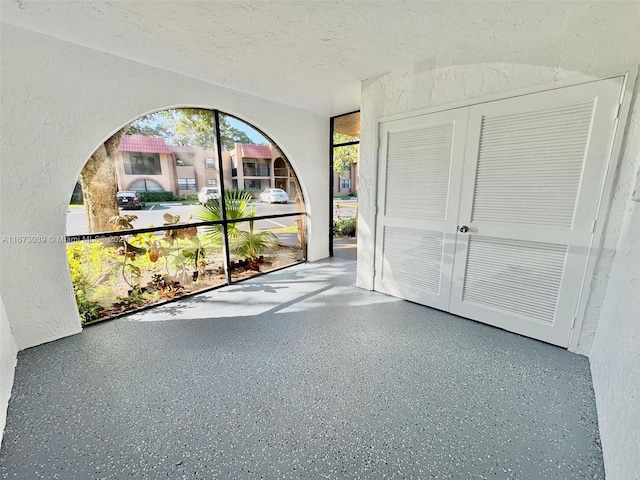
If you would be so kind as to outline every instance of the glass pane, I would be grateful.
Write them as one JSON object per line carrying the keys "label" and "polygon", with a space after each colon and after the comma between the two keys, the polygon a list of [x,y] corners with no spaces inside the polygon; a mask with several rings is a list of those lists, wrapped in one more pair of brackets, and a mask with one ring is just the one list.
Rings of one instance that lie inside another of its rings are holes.
{"label": "glass pane", "polygon": [[169,231],[162,230],[155,232],[134,235],[116,231],[112,237],[91,241],[79,241],[67,244],[67,253],[74,291],[83,324],[160,302],[194,292],[226,283],[221,242],[214,238],[206,237],[193,226],[182,229]]}
{"label": "glass pane", "polygon": [[[186,206],[204,202],[209,198],[203,189],[220,185],[213,111],[186,108],[166,110],[142,116],[131,122],[127,129],[120,130],[113,138],[119,138],[119,147],[112,159],[116,174],[93,175],[84,188],[93,189],[94,194],[85,196],[95,200],[92,205],[85,201],[82,190],[79,186],[72,196],[67,217],[67,235],[75,235],[108,231],[107,220],[119,214],[124,214],[135,207],[139,218],[134,225],[135,229],[162,224],[162,214],[167,213],[188,218]],[[125,197],[117,199],[117,192],[136,192],[142,201],[132,202]],[[91,212],[92,224],[87,223],[87,210]],[[175,171],[175,176],[167,173]]]}
{"label": "glass pane", "polygon": [[229,227],[231,259],[231,273],[232,281],[236,281],[279,268],[305,261],[306,241],[306,226],[304,214],[299,216],[286,217],[250,222],[242,222]]}

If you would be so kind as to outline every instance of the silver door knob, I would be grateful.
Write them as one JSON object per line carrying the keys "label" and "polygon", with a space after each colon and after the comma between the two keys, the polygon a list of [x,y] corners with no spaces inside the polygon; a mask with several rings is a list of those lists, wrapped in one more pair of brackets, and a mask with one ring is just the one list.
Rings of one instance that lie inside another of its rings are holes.
{"label": "silver door knob", "polygon": [[467,226],[461,226],[459,229],[459,230],[461,233],[465,233],[469,231],[469,227]]}

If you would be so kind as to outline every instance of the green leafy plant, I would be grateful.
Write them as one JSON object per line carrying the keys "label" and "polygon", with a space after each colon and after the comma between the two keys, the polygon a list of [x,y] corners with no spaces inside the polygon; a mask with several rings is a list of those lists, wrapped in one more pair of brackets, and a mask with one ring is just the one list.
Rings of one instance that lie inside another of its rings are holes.
{"label": "green leafy plant", "polygon": [[103,302],[104,290],[100,285],[112,278],[118,264],[113,247],[109,248],[99,241],[93,242],[76,242],[67,246],[67,258],[73,287],[82,323],[87,323],[100,317],[104,308]]}
{"label": "green leafy plant", "polygon": [[[254,221],[249,221],[249,230],[240,230],[241,220],[251,218],[256,215],[255,207],[251,203],[253,197],[250,192],[241,190],[227,190],[225,194],[225,203],[226,219],[232,222],[227,224],[227,232],[230,250],[235,254],[248,260],[248,268],[259,272],[259,256],[269,248],[276,245],[277,237],[269,231],[254,231]],[[223,209],[221,199],[211,199],[196,212],[200,220],[207,221],[219,221],[223,219],[222,213]],[[206,233],[221,245],[223,229],[221,225],[206,226]],[[234,223],[233,220],[240,220]]]}
{"label": "green leafy plant", "polygon": [[348,236],[352,237],[356,236],[357,226],[357,221],[355,217],[353,218],[339,218],[333,221],[333,234],[337,236]]}
{"label": "green leafy plant", "polygon": [[142,201],[147,202],[156,202],[171,201],[175,200],[173,192],[169,191],[141,191],[140,193]]}
{"label": "green leafy plant", "polygon": [[133,222],[139,218],[135,215],[118,215],[109,219],[109,224],[112,230],[114,231],[129,230],[134,229]]}
{"label": "green leafy plant", "polygon": [[142,290],[139,286],[135,286],[132,290],[130,290],[126,296],[121,296],[117,297],[117,301],[114,303],[114,307],[119,308],[126,310],[138,307],[144,304],[150,300],[150,296],[142,291]]}
{"label": "green leafy plant", "polygon": [[277,245],[277,236],[268,230],[254,232],[254,221],[249,221],[249,231],[245,231],[239,230],[237,236],[232,242],[230,246],[232,250],[235,254],[248,260],[248,268],[255,271],[259,271],[259,256],[265,252],[269,248]]}
{"label": "green leafy plant", "polygon": [[196,193],[188,193],[184,194],[180,194],[178,197],[178,200],[189,201],[198,201],[198,194]]}
{"label": "green leafy plant", "polygon": [[76,293],[76,301],[78,308],[80,316],[81,322],[83,325],[96,320],[102,316],[102,312],[104,311],[104,307],[97,301],[93,300],[88,300],[86,296],[81,290]]}
{"label": "green leafy plant", "polygon": [[[162,251],[167,261],[167,266],[171,265],[175,269],[175,273],[180,275],[184,281],[188,272],[187,267],[190,266],[194,267],[193,278],[196,281],[206,265],[206,251],[201,242],[196,227],[187,227],[182,229],[178,229],[166,230],[164,238],[166,245]],[[165,221],[164,226],[173,226],[187,223],[180,221],[180,216],[165,214],[163,217]],[[185,245],[184,239],[188,242]],[[189,217],[188,222],[193,217]]]}
{"label": "green leafy plant", "polygon": [[[241,220],[255,216],[255,207],[249,204],[254,199],[250,192],[243,190],[225,190],[226,219],[232,222],[227,225],[228,238],[231,242],[238,236],[240,231],[238,228],[239,222],[233,222],[233,220]],[[222,208],[222,201],[219,197],[218,199],[211,199],[204,205],[198,208],[196,215],[200,220],[212,222],[223,220]],[[204,227],[205,234],[212,238],[221,246],[223,231],[221,225],[213,225]]]}

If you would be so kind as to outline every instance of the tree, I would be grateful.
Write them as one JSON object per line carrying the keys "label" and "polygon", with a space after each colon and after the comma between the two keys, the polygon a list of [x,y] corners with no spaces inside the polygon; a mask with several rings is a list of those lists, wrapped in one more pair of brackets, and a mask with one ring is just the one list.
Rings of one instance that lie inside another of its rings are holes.
{"label": "tree", "polygon": [[[352,164],[358,163],[358,144],[353,145],[350,145],[334,147],[334,162],[333,160],[334,172],[340,177],[344,177],[350,169]],[[334,133],[334,143],[344,143],[354,140],[350,136],[339,133]]]}
{"label": "tree", "polygon": [[116,198],[118,187],[116,172],[116,157],[121,139],[128,132],[129,124],[115,133],[101,145],[97,149],[86,162],[80,174],[80,182],[86,211],[88,231],[92,233],[110,230],[110,219],[119,215],[119,211]]}
{"label": "tree", "polygon": [[[162,137],[170,144],[184,146],[198,146],[207,150],[215,150],[215,136],[213,112],[209,110],[188,108],[161,111],[140,117],[132,123],[129,133],[137,135]],[[220,114],[220,130],[222,150],[228,151],[233,149],[235,142],[247,144],[255,144],[247,134],[238,128],[232,126],[225,115]]]}

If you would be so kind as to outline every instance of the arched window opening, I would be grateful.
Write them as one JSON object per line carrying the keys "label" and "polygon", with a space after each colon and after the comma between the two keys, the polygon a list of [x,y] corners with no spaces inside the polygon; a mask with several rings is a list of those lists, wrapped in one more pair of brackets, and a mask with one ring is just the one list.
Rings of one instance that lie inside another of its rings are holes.
{"label": "arched window opening", "polygon": [[155,181],[150,179],[140,179],[132,182],[128,185],[128,190],[141,191],[165,191],[162,185]]}
{"label": "arched window opening", "polygon": [[[70,208],[67,224],[68,257],[74,289],[82,320],[86,324],[175,298],[215,288],[304,261],[306,257],[306,235],[307,221],[301,189],[295,172],[280,147],[261,131],[237,117],[214,110],[186,108],[160,111],[139,117],[120,130],[94,153],[79,178],[83,196],[74,193],[74,200],[84,197],[84,204]],[[96,222],[101,207],[110,208],[111,215]]]}

